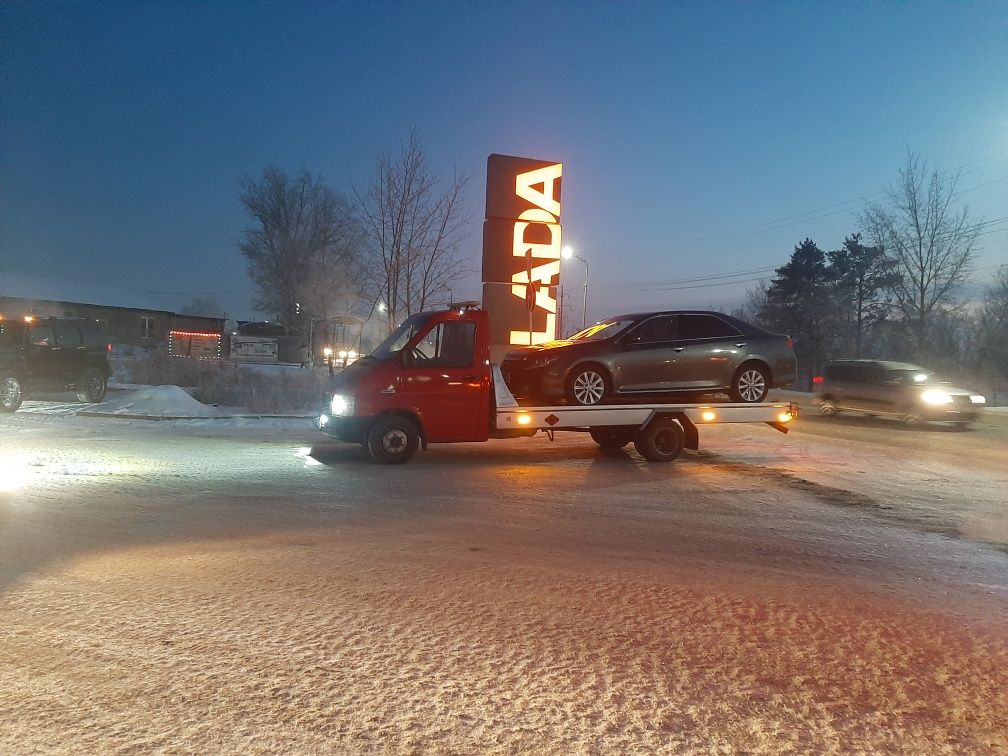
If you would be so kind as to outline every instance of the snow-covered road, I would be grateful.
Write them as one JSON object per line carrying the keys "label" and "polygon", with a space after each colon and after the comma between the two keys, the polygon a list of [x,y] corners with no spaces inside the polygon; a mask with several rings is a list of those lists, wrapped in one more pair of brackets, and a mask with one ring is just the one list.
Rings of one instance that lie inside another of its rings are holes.
{"label": "snow-covered road", "polygon": [[486,751],[828,750],[993,751],[1008,749],[1008,464],[1008,418],[992,417],[974,432],[910,431],[873,420],[803,418],[787,437],[762,426],[703,428],[701,452],[669,465],[647,464],[632,452],[601,453],[581,435],[435,447],[401,469],[373,465],[360,447],[330,442],[301,421],[147,422],[25,413],[0,420],[0,752],[182,749],[237,752],[413,750]]}

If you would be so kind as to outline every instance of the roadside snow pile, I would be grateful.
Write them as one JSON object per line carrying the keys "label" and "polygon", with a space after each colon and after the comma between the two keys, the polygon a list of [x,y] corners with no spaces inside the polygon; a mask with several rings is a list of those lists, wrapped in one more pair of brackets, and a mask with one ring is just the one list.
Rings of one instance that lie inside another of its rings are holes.
{"label": "roadside snow pile", "polygon": [[141,386],[134,389],[122,392],[122,396],[112,396],[100,405],[95,406],[93,412],[114,415],[131,415],[149,417],[212,417],[232,414],[232,412],[209,406],[198,401],[181,388],[173,385],[160,385],[158,386]]}

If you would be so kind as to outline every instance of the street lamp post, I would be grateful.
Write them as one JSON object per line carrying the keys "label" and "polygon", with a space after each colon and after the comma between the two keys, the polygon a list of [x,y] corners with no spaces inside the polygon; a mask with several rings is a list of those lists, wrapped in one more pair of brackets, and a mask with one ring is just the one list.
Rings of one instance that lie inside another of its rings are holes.
{"label": "street lamp post", "polygon": [[585,276],[584,282],[583,303],[582,331],[586,326],[587,300],[588,295],[589,279],[588,275],[589,273],[587,260],[580,255],[576,254],[570,246],[565,246],[561,251],[561,255],[563,259],[569,259],[573,258],[579,260],[584,264]]}

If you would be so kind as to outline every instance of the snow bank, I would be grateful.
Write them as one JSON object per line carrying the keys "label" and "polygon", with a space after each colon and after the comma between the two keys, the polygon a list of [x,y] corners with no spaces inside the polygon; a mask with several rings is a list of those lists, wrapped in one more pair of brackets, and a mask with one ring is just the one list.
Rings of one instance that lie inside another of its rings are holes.
{"label": "snow bank", "polygon": [[89,414],[101,414],[165,418],[170,417],[216,417],[233,415],[234,411],[206,405],[196,400],[183,389],[172,385],[142,386],[122,392],[120,396],[112,396],[100,405],[96,405],[88,410]]}

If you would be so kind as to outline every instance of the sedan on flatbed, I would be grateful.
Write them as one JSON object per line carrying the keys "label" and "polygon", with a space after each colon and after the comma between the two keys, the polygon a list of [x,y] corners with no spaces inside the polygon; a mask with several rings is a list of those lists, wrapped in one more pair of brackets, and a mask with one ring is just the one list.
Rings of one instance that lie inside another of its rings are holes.
{"label": "sedan on flatbed", "polygon": [[725,314],[706,311],[666,311],[621,315],[604,320],[568,338],[507,353],[500,367],[509,387],[517,396],[542,401],[563,401],[569,404],[592,405],[638,396],[668,395],[687,402],[707,393],[727,393],[733,402],[755,403],[764,401],[770,388],[789,385],[796,378],[796,362],[791,337],[768,331]]}

